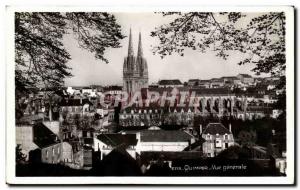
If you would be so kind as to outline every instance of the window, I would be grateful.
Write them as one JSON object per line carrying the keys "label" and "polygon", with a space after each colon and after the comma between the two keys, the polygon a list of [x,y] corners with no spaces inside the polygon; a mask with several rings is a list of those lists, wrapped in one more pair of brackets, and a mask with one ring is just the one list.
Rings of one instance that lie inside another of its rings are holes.
{"label": "window", "polygon": [[53,147],[52,149],[52,155],[56,154],[55,153],[55,149]]}
{"label": "window", "polygon": [[228,141],[228,135],[226,133],[224,137],[226,141],[227,139]]}
{"label": "window", "polygon": [[210,139],[210,135],[208,133],[207,135],[207,139],[209,140]]}
{"label": "window", "polygon": [[222,141],[220,139],[216,139],[215,144],[216,149],[217,148],[221,148],[222,146]]}
{"label": "window", "polygon": [[46,158],[48,158],[48,150],[46,150]]}
{"label": "window", "polygon": [[58,147],[57,152],[59,155],[60,151],[60,147]]}

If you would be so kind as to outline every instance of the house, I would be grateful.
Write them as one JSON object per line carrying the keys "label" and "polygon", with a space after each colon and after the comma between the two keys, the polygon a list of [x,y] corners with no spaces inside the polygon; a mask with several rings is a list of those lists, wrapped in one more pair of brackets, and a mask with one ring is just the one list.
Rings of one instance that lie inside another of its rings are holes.
{"label": "house", "polygon": [[172,80],[160,80],[158,83],[159,87],[163,88],[167,88],[169,87],[173,88],[178,87],[183,87],[183,86],[182,82],[178,79],[174,79]]}
{"label": "house", "polygon": [[278,109],[273,109],[272,112],[271,117],[275,119],[279,117],[280,115],[281,113],[282,115],[283,111]]}
{"label": "house", "polygon": [[221,78],[214,78],[210,80],[210,88],[219,88],[224,86],[224,80]]}
{"label": "house", "polygon": [[29,152],[34,150],[38,148],[39,148],[33,141],[34,138],[33,134],[33,127],[32,125],[18,124],[16,127],[16,144],[21,146],[20,147],[22,152],[26,157],[26,161],[30,160],[29,159]]}
{"label": "house", "polygon": [[179,152],[182,151],[191,144],[195,142],[195,137],[181,130],[163,130],[157,127],[153,127],[146,130],[132,131],[127,131],[122,133],[131,134],[136,134],[137,136],[137,140],[136,151],[139,155],[142,151],[150,151],[154,152],[165,151]]}
{"label": "house", "polygon": [[123,87],[119,86],[113,85],[115,86],[107,86],[103,88],[104,93],[107,94],[115,96],[117,95],[121,95],[122,93],[122,88]]}
{"label": "house", "polygon": [[69,164],[73,162],[73,157],[72,146],[67,142],[61,142],[52,144],[48,145],[44,146],[46,147],[41,147],[41,159],[42,163],[55,164]]}
{"label": "house", "polygon": [[237,74],[237,79],[238,77],[241,81],[241,82],[245,84],[254,83],[254,79],[255,80],[251,75],[247,74],[239,74],[238,76]]}
{"label": "house", "polygon": [[223,124],[219,123],[209,123],[202,133],[202,124],[200,127],[200,132],[202,137],[205,141],[202,146],[203,152],[204,155],[208,157],[214,157],[219,153],[229,147],[234,145],[234,139],[233,135],[231,131],[231,125],[230,125],[228,130]]}
{"label": "house", "polygon": [[22,153],[26,156],[26,160],[28,161],[30,157],[30,152],[36,149],[40,148],[44,141],[53,142],[57,142],[58,139],[56,135],[44,124],[42,122],[39,117],[35,116],[27,116],[17,120],[16,125],[16,144],[19,145],[22,150]]}
{"label": "house", "polygon": [[64,99],[60,102],[61,112],[62,115],[69,115],[67,114],[73,115],[78,114],[82,116],[83,115],[93,110],[93,105],[88,99],[84,99],[80,98],[81,99]]}
{"label": "house", "polygon": [[95,152],[99,151],[101,155],[100,158],[101,160],[112,151],[117,148],[121,146],[123,146],[128,153],[132,158],[136,159],[136,151],[137,139],[136,134],[129,134],[117,133],[113,133],[111,134],[100,134],[95,138],[94,139],[94,146],[93,148]]}
{"label": "house", "polygon": [[237,85],[241,82],[239,78],[235,76],[227,76],[220,78],[223,79],[224,84],[227,85]]}
{"label": "house", "polygon": [[187,82],[189,87],[198,86],[200,82],[200,80],[198,79],[189,79],[188,82]]}
{"label": "house", "polygon": [[161,117],[161,112],[159,108],[160,107],[141,107],[143,108],[137,107],[126,107],[121,111],[119,119],[119,122],[122,127],[127,127],[142,126],[140,127],[147,126],[152,126],[157,125],[155,126],[162,124],[160,123]]}

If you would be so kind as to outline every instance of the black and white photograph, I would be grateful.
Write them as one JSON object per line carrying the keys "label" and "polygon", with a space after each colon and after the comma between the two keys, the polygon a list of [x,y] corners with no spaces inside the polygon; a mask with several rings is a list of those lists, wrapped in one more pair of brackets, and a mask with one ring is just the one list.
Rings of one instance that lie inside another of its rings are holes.
{"label": "black and white photograph", "polygon": [[169,9],[154,9],[148,10],[136,9],[98,9],[62,7],[46,9],[27,9],[8,7],[10,25],[7,72],[7,164],[8,184],[45,184],[49,183],[70,184],[182,184],[266,184],[294,184],[294,152],[294,105],[294,8],[287,6],[277,7],[257,7]]}

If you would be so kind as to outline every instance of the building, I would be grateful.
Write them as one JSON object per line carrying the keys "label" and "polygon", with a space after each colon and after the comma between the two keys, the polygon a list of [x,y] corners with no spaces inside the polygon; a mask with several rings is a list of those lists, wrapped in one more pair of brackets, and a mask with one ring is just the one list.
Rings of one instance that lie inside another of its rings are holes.
{"label": "building", "polygon": [[91,111],[93,107],[93,105],[88,99],[84,99],[80,98],[81,99],[63,99],[60,104],[61,112],[62,115],[71,115],[78,114],[82,116],[83,115]]}
{"label": "building", "polygon": [[251,75],[247,74],[238,74],[240,75],[236,75],[238,76],[236,77],[240,79],[242,83],[247,84],[254,83],[255,80]]}
{"label": "building", "polygon": [[220,123],[209,123],[202,133],[202,126],[200,126],[200,132],[202,137],[205,141],[202,146],[203,150],[203,154],[208,157],[214,157],[219,153],[229,147],[234,145],[234,139],[233,135],[231,131],[231,126],[230,124],[229,129],[225,128],[225,126]]}
{"label": "building", "polygon": [[200,80],[198,79],[189,79],[187,83],[189,87],[198,86],[200,82]]}
{"label": "building", "polygon": [[220,78],[223,79],[225,85],[237,85],[241,82],[239,78],[235,76],[227,76]]}
{"label": "building", "polygon": [[162,88],[174,88],[183,87],[183,86],[182,82],[178,79],[175,79],[171,80],[160,80],[158,83],[159,87]]}
{"label": "building", "polygon": [[120,133],[129,134],[136,134],[137,140],[136,151],[139,155],[142,152],[148,152],[146,151],[155,152],[162,152],[167,151],[176,152],[180,152],[184,150],[191,144],[195,142],[196,140],[194,136],[187,133],[187,132],[180,130],[163,130],[157,127],[151,127],[150,129],[144,130],[132,131],[134,130],[128,131],[123,131]]}
{"label": "building", "polygon": [[138,133],[137,132],[138,143],[136,148],[138,153],[141,151],[153,151],[151,152],[158,151],[182,151],[191,144],[195,142],[195,137],[189,134],[184,131],[178,130],[163,130],[155,128],[151,129],[151,128],[148,130],[143,130]]}
{"label": "building", "polygon": [[100,158],[101,160],[112,151],[117,148],[121,146],[123,146],[128,153],[132,158],[136,159],[136,149],[137,141],[136,134],[124,134],[115,133],[111,134],[101,134],[94,138],[94,147],[93,147],[95,152],[100,152]]}
{"label": "building", "polygon": [[139,33],[139,39],[137,56],[134,56],[133,46],[132,41],[132,37],[131,30],[130,28],[129,42],[128,49],[128,53],[127,57],[124,58],[123,71],[123,90],[131,94],[137,91],[140,91],[141,88],[147,88],[148,86],[148,68],[146,59],[143,56],[142,44],[141,33]]}
{"label": "building", "polygon": [[143,108],[135,107],[127,107],[121,111],[119,119],[120,126],[127,128],[132,127],[138,127],[149,126],[147,127],[153,126],[157,126],[161,125],[161,110],[157,107],[141,107]]}
{"label": "building", "polygon": [[60,143],[56,143],[44,146],[45,147],[41,147],[41,159],[42,163],[55,164],[65,164],[67,165],[73,163],[73,155],[72,146],[67,142],[58,142]]}
{"label": "building", "polygon": [[214,78],[210,80],[210,88],[220,88],[224,86],[224,80],[221,78]]}
{"label": "building", "polygon": [[103,88],[104,93],[107,95],[112,95],[114,96],[123,94],[122,93],[122,87],[120,86],[114,85],[112,86],[107,86]]}
{"label": "building", "polygon": [[198,87],[199,86],[201,88],[210,88],[210,80],[200,80],[199,83]]}

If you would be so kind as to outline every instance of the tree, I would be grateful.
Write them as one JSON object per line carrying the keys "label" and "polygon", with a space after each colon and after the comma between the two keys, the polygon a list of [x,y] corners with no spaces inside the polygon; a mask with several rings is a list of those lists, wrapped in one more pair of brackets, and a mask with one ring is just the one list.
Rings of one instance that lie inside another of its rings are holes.
{"label": "tree", "polygon": [[[216,52],[216,56],[226,59],[235,52],[239,52],[244,55],[238,64],[252,63],[256,65],[252,70],[258,74],[262,73],[269,73],[273,75],[281,77],[281,84],[276,87],[284,94],[277,99],[283,99],[279,102],[285,102],[285,71],[286,65],[285,48],[285,16],[284,12],[272,12],[257,14],[254,16],[250,14],[245,14],[238,12],[222,12],[218,13],[206,12],[190,12],[186,13],[176,12],[162,12],[163,17],[169,17],[174,18],[171,22],[157,27],[150,35],[159,39],[159,44],[153,48],[153,52],[160,55],[162,58],[173,53],[177,53],[183,57],[185,49],[190,49],[204,53],[209,50]],[[281,104],[281,109],[285,111],[285,105]]]}
{"label": "tree", "polygon": [[250,147],[254,145],[255,145],[257,137],[256,132],[251,130],[249,131],[243,131],[245,130],[241,131],[240,132],[238,136],[238,140],[239,139],[241,145],[244,146],[249,147],[250,145]]}
{"label": "tree", "polygon": [[16,149],[16,164],[22,164],[26,162],[26,155],[22,152],[21,145],[19,144],[17,144]]}
{"label": "tree", "polygon": [[[162,58],[175,52],[183,56],[185,49],[189,48],[203,52],[207,50],[215,51],[217,56],[226,59],[232,51],[237,51],[250,55],[238,64],[243,64],[252,62],[256,64],[254,70],[258,73],[264,73],[281,74],[285,69],[285,16],[283,12],[273,12],[261,14],[250,19],[244,14],[239,12],[226,12],[214,13],[208,12],[204,13],[194,12],[185,13],[175,12],[169,12],[167,13],[161,13],[164,17],[176,15],[175,19],[169,23],[158,27],[151,34],[152,37],[157,37],[160,41],[159,45],[154,47],[153,52],[159,54]],[[249,23],[244,24],[246,21]]]}
{"label": "tree", "polygon": [[96,58],[108,63],[108,60],[104,57],[104,53],[107,48],[117,48],[121,46],[119,40],[125,38],[121,33],[121,27],[116,22],[114,15],[103,12],[99,13],[91,12],[86,13],[80,12],[70,12],[66,13],[54,12],[16,12],[15,16],[15,60],[16,64],[15,75],[16,91],[27,91],[33,87],[57,88],[61,86],[65,77],[71,77],[70,69],[66,64],[69,59],[71,59],[70,55],[63,45],[62,41],[65,34],[72,32],[77,40],[80,47],[86,49],[95,54]]}

